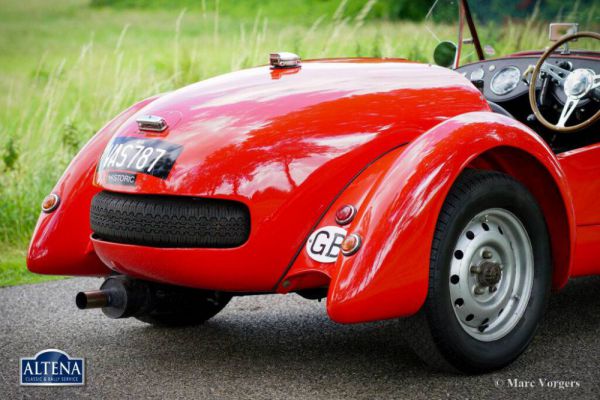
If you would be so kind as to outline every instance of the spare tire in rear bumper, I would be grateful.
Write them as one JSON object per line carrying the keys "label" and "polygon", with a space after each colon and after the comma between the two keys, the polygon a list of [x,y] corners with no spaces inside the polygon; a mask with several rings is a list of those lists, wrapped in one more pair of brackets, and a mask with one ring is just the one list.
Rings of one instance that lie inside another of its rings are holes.
{"label": "spare tire in rear bumper", "polygon": [[127,194],[102,191],[92,199],[90,211],[90,224],[95,238],[111,242],[161,247],[227,248],[240,246],[247,241],[250,233],[250,217],[248,208],[240,202],[226,200],[175,196],[162,196]]}

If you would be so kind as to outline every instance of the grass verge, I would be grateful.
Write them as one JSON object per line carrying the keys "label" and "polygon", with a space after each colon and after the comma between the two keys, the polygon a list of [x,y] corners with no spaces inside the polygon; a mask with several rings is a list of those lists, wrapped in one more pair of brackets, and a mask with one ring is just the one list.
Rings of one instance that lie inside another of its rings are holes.
{"label": "grass verge", "polygon": [[56,276],[40,275],[32,273],[28,271],[25,263],[26,251],[21,248],[21,246],[16,247],[14,246],[2,245],[0,248],[0,287],[36,283],[51,280],[64,279],[64,277]]}

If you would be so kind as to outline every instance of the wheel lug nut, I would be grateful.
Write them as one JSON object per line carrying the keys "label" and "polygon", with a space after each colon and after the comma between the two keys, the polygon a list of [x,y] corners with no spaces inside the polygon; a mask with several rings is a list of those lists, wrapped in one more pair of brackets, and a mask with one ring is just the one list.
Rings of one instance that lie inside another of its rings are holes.
{"label": "wheel lug nut", "polygon": [[497,286],[492,286],[489,288],[489,292],[492,293],[493,293],[497,291]]}
{"label": "wheel lug nut", "polygon": [[470,272],[474,274],[477,274],[481,272],[481,268],[479,266],[475,265],[474,265],[470,267]]}
{"label": "wheel lug nut", "polygon": [[485,259],[491,259],[493,255],[491,251],[489,250],[484,250],[482,254],[482,257]]}
{"label": "wheel lug nut", "polygon": [[480,286],[476,286],[474,289],[474,294],[479,295],[481,295],[485,293],[485,289]]}

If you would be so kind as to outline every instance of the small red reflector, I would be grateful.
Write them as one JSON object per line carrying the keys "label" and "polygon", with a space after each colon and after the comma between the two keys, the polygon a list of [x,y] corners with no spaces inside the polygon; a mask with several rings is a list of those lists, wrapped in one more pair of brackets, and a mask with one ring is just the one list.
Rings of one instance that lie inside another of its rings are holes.
{"label": "small red reflector", "polygon": [[47,196],[44,199],[42,203],[42,211],[46,213],[49,213],[55,210],[58,206],[60,202],[60,199],[58,195],[54,193],[52,193]]}
{"label": "small red reflector", "polygon": [[335,217],[336,222],[340,225],[346,225],[350,223],[354,218],[357,212],[355,207],[351,205],[344,205],[337,210]]}

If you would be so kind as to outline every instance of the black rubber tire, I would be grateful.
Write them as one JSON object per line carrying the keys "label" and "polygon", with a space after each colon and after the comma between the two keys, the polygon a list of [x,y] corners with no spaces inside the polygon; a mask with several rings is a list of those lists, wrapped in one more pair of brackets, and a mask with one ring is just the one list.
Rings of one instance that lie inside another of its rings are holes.
{"label": "black rubber tire", "polygon": [[[511,363],[526,349],[533,338],[547,306],[551,286],[552,268],[549,236],[543,214],[535,199],[526,187],[509,176],[502,173],[467,169],[454,184],[443,206],[437,224],[431,252],[428,294],[424,305],[417,315],[405,320],[405,338],[416,354],[434,369],[458,373],[479,374],[499,369]],[[534,261],[534,279],[531,296],[523,317],[507,335],[495,341],[488,342],[478,341],[463,330],[455,316],[449,293],[450,262],[457,239],[466,225],[475,215],[489,208],[503,208],[517,216],[526,228],[532,244]]]}
{"label": "black rubber tire", "polygon": [[[216,315],[228,304],[232,297],[229,293],[220,292],[199,291],[191,297],[189,293],[181,297],[171,295],[167,298],[161,299],[160,306],[154,309],[147,314],[134,317],[143,322],[157,326],[164,327],[179,327],[200,325]],[[158,292],[158,296],[162,295]]]}
{"label": "black rubber tire", "polygon": [[250,221],[249,210],[244,204],[234,201],[176,196],[156,196],[107,192],[99,192],[93,199],[90,208],[90,224],[96,238],[112,242],[160,247],[184,247],[227,248],[240,246],[247,241],[250,231]]}

